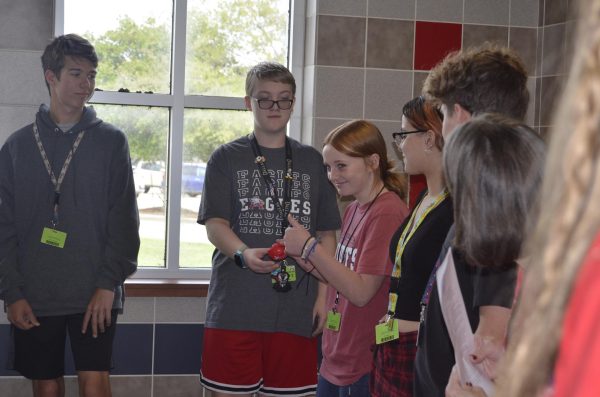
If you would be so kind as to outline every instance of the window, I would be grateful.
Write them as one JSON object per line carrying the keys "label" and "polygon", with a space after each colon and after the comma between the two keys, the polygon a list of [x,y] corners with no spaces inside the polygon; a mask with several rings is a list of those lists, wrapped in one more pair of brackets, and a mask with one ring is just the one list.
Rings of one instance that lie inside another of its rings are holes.
{"label": "window", "polygon": [[[245,111],[243,99],[245,75],[248,68],[260,60],[275,60],[289,65],[301,90],[305,1],[272,0],[103,0],[101,7],[96,0],[56,0],[56,34],[76,33],[84,36],[94,44],[100,58],[96,86],[97,90],[90,102],[97,110],[100,118],[121,128],[128,136],[140,215],[141,244],[137,277],[183,278],[209,276],[213,247],[208,241],[204,227],[196,223],[207,159],[216,147],[252,130],[252,115]],[[301,117],[294,117],[290,126],[290,135],[299,138]],[[301,114],[299,103],[295,114]]]}

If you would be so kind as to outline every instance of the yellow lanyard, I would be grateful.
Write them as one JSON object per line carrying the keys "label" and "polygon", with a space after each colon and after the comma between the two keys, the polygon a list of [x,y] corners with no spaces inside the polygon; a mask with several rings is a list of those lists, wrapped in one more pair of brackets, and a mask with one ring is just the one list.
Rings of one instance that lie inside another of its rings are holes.
{"label": "yellow lanyard", "polygon": [[[396,278],[400,278],[402,269],[401,258],[406,246],[416,231],[427,216],[432,211],[448,196],[448,192],[445,189],[436,199],[420,216],[414,225],[415,218],[418,211],[418,206],[413,212],[399,239],[396,251],[394,266],[392,277]],[[395,312],[398,295],[393,292],[389,292],[388,315],[393,316]],[[423,202],[419,202],[419,206]]]}

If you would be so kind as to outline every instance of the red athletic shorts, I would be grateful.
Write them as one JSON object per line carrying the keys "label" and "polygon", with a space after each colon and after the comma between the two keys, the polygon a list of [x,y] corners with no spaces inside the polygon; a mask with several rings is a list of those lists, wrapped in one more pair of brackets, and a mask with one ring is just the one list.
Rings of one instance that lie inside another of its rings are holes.
{"label": "red athletic shorts", "polygon": [[241,331],[204,328],[201,373],[201,382],[206,388],[223,393],[261,393],[268,396],[306,396],[315,394],[317,381],[317,339],[303,337],[288,333],[277,332],[271,333],[265,332]]}

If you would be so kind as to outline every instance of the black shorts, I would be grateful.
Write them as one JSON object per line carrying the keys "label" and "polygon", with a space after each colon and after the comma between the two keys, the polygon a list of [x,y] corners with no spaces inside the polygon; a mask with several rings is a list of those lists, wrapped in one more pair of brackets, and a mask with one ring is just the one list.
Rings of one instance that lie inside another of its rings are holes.
{"label": "black shorts", "polygon": [[112,350],[117,318],[117,310],[113,310],[111,326],[106,328],[104,333],[99,332],[97,338],[93,338],[90,325],[85,335],[81,333],[84,313],[59,316],[37,317],[40,326],[24,331],[11,325],[12,347],[12,368],[28,379],[39,380],[60,378],[64,375],[65,350],[66,336],[68,331],[76,371],[109,371],[112,367]]}

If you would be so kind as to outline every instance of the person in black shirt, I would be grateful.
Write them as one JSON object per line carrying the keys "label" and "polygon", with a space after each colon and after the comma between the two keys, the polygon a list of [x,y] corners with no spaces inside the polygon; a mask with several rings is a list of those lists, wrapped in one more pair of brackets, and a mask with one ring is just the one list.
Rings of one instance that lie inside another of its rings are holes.
{"label": "person in black shirt", "polygon": [[438,109],[422,97],[416,97],[403,106],[402,131],[394,133],[394,140],[403,154],[404,171],[411,175],[425,174],[428,188],[420,196],[417,204],[391,239],[389,256],[394,265],[389,294],[388,313],[382,322],[398,324],[398,337],[377,346],[371,378],[370,389],[372,397],[412,396],[413,366],[416,349],[417,332],[419,325],[420,299],[448,230],[453,221],[452,204],[445,188],[442,175],[442,158],[443,138],[441,132],[442,116]]}
{"label": "person in black shirt", "polygon": [[[486,114],[473,119],[457,129],[447,142],[444,154],[444,176],[453,199],[455,224],[451,229],[439,259],[443,261],[450,248],[459,287],[473,337],[474,350],[462,354],[458,346],[453,346],[449,331],[453,331],[444,304],[449,298],[447,289],[438,288],[441,277],[447,283],[441,267],[436,274],[436,287],[432,288],[426,315],[427,327],[423,327],[419,342],[419,351],[421,360],[417,360],[416,366],[428,365],[429,372],[423,371],[415,390],[422,396],[443,396],[450,372],[456,360],[466,358],[468,366],[476,367],[484,376],[491,380],[495,379],[495,366],[503,351],[507,329],[500,324],[492,322],[493,328],[484,336],[474,333],[482,323],[480,307],[495,306],[502,310],[507,322],[515,296],[515,285],[517,270],[516,260],[520,257],[528,220],[541,183],[545,149],[544,141],[532,130],[523,124],[499,115]],[[494,357],[479,357],[482,347],[495,349]],[[460,374],[459,383],[476,382],[464,374]],[[494,340],[489,334],[499,334]],[[427,379],[422,374],[430,374]]]}

